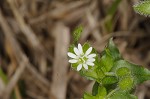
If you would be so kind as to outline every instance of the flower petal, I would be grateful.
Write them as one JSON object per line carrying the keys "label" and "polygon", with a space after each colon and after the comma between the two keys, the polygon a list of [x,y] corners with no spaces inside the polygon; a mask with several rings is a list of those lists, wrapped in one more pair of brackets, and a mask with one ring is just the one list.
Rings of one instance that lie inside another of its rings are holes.
{"label": "flower petal", "polygon": [[67,53],[69,57],[73,58],[77,58],[78,57],[74,54],[70,52]]}
{"label": "flower petal", "polygon": [[70,62],[68,63],[77,63],[78,61],[79,60],[72,59],[68,61]]}
{"label": "flower petal", "polygon": [[75,54],[79,56],[80,54],[79,50],[75,47],[74,50]]}
{"label": "flower petal", "polygon": [[92,47],[91,47],[86,51],[85,55],[89,55],[91,53],[92,49]]}
{"label": "flower petal", "polygon": [[81,44],[78,44],[78,49],[81,55],[83,52],[83,50]]}
{"label": "flower petal", "polygon": [[86,61],[89,62],[94,62],[96,60],[94,58],[90,58]]}
{"label": "flower petal", "polygon": [[82,64],[79,64],[77,67],[77,71],[80,71],[82,67]]}
{"label": "flower petal", "polygon": [[96,56],[96,54],[91,54],[86,57],[88,58],[92,58]]}
{"label": "flower petal", "polygon": [[94,63],[90,62],[86,62],[87,65],[94,66]]}
{"label": "flower petal", "polygon": [[88,69],[88,65],[87,64],[83,64],[83,67],[87,70]]}

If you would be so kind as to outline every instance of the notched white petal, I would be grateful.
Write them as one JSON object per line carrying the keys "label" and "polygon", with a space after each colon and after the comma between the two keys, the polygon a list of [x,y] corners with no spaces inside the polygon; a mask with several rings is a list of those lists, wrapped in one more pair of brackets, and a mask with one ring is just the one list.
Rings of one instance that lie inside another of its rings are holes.
{"label": "notched white petal", "polygon": [[74,54],[70,52],[68,52],[67,55],[72,58],[76,58],[78,57]]}
{"label": "notched white petal", "polygon": [[80,55],[80,52],[79,51],[75,46],[74,51],[76,55]]}
{"label": "notched white petal", "polygon": [[96,54],[91,54],[87,56],[87,58],[91,58],[96,57]]}
{"label": "notched white petal", "polygon": [[81,44],[78,44],[78,49],[81,55],[83,52],[83,50]]}
{"label": "notched white petal", "polygon": [[70,62],[68,63],[77,63],[78,61],[79,60],[72,59],[68,61]]}
{"label": "notched white petal", "polygon": [[85,55],[89,55],[91,53],[92,49],[92,47],[91,47],[86,51]]}
{"label": "notched white petal", "polygon": [[90,62],[86,62],[87,65],[94,66],[94,63]]}
{"label": "notched white petal", "polygon": [[90,62],[94,62],[96,60],[94,58],[90,58],[86,61]]}
{"label": "notched white petal", "polygon": [[77,67],[77,71],[80,71],[82,67],[82,64],[79,64]]}
{"label": "notched white petal", "polygon": [[87,70],[88,69],[88,65],[87,64],[83,64],[83,67]]}

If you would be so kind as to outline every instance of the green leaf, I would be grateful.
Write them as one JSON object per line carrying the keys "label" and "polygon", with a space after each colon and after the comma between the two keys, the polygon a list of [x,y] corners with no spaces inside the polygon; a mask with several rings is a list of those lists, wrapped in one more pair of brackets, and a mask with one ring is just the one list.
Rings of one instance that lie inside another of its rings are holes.
{"label": "green leaf", "polygon": [[80,38],[81,34],[83,30],[83,28],[80,24],[80,26],[76,27],[74,31],[73,30],[74,43],[78,43],[77,42]]}
{"label": "green leaf", "polygon": [[97,95],[98,91],[99,83],[97,82],[95,82],[92,89],[92,95],[95,96]]}
{"label": "green leaf", "polygon": [[109,41],[107,48],[110,50],[108,51],[115,61],[121,59],[122,58],[120,53],[118,49],[114,43],[113,40],[113,39],[112,37]]}
{"label": "green leaf", "polygon": [[75,46],[74,45],[70,45],[69,49],[67,50],[70,52],[76,54],[74,52],[74,48]]}
{"label": "green leaf", "polygon": [[97,82],[101,82],[102,80],[105,76],[105,75],[101,67],[97,67],[96,70],[96,72],[98,76]]}
{"label": "green leaf", "polygon": [[126,92],[120,91],[118,91],[114,93],[109,99],[139,99],[137,97]]}
{"label": "green leaf", "polygon": [[93,96],[87,93],[84,94],[84,98],[82,99],[105,99],[105,97],[107,94],[106,88],[102,86],[98,86],[100,85],[97,86],[97,84],[99,83],[95,83],[96,85],[96,86],[94,85],[96,89],[94,91],[96,90],[96,93],[93,93],[97,95],[93,95]]}
{"label": "green leaf", "polygon": [[122,59],[121,55],[118,49],[114,43],[113,41],[113,37],[112,39],[111,37],[107,45],[102,53],[102,56],[107,54],[108,55],[112,57],[114,61],[121,59]]}
{"label": "green leaf", "polygon": [[97,98],[95,97],[97,96],[93,96],[87,93],[84,93],[83,99],[99,99]]}
{"label": "green leaf", "polygon": [[130,69],[129,69],[126,67],[122,67],[118,69],[117,70],[116,72],[117,76],[122,77],[127,75],[131,75],[131,73]]}
{"label": "green leaf", "polygon": [[134,84],[133,77],[131,76],[127,76],[123,78],[119,81],[118,85],[120,89],[124,91],[128,91],[132,89],[134,85],[132,84]]}
{"label": "green leaf", "polygon": [[104,96],[92,96],[91,94],[85,93],[84,94],[83,99],[105,99]]}
{"label": "green leaf", "polygon": [[141,66],[130,63],[128,61],[122,60],[118,60],[120,61],[115,62],[114,66],[111,71],[111,72],[115,72],[116,71],[120,68],[122,67],[126,67],[131,70],[131,74],[134,79],[134,84],[139,84],[147,80],[150,80],[150,71],[147,69]]}
{"label": "green leaf", "polygon": [[109,77],[107,76],[102,80],[102,84],[106,85],[109,84],[113,84],[117,82],[118,81],[117,78],[112,76],[113,77]]}
{"label": "green leaf", "polygon": [[80,75],[85,77],[90,80],[94,80],[97,81],[98,77],[97,72],[96,74],[96,69],[91,69],[93,70],[81,70],[79,71]]}
{"label": "green leaf", "polygon": [[102,86],[98,86],[98,92],[97,96],[101,96],[105,97],[107,94],[106,88]]}
{"label": "green leaf", "polygon": [[[83,47],[83,51],[84,53],[91,47],[89,43],[85,42],[87,43],[84,43]],[[92,51],[91,54],[93,51],[92,49]]]}
{"label": "green leaf", "polygon": [[121,56],[118,49],[113,42],[112,37],[109,41],[109,43],[108,43],[106,48],[105,49],[102,53],[102,57],[100,59],[100,63],[99,64],[103,71],[106,72],[110,71],[114,64],[114,61],[121,59]]}
{"label": "green leaf", "polygon": [[93,84],[92,95],[95,96],[106,96],[107,94],[106,88],[102,86],[97,82],[95,82],[94,86]]}
{"label": "green leaf", "polygon": [[101,69],[105,72],[111,71],[110,70],[112,67],[114,63],[114,61],[112,57],[107,53],[101,57],[100,62],[100,66],[101,66],[105,67]]}
{"label": "green leaf", "polygon": [[144,0],[146,1],[141,1],[133,6],[134,10],[138,13],[142,15],[149,16],[150,14],[150,0]]}

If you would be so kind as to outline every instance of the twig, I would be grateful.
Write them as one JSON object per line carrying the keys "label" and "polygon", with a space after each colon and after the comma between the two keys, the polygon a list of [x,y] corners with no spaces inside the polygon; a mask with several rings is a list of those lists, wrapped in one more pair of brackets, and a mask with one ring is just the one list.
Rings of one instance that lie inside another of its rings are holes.
{"label": "twig", "polygon": [[41,54],[39,58],[41,59],[37,60],[36,59],[35,57],[35,59],[36,63],[37,61],[39,65],[39,68],[42,74],[45,75],[46,73],[47,66],[46,62],[46,58],[50,60],[48,61],[52,61],[54,59],[49,55],[48,54],[48,53],[44,48],[38,39],[38,38],[33,31],[31,27],[26,24],[23,18],[20,14],[18,9],[15,7],[14,2],[13,0],[7,0],[7,2],[8,2],[13,13],[15,17],[17,22],[18,22],[20,29],[22,32],[26,37],[29,43],[27,44],[31,44],[30,47],[32,47],[35,56],[36,58],[37,56],[35,55]]}
{"label": "twig", "polygon": [[[67,73],[68,69],[67,54],[68,49],[69,45],[70,35],[69,37],[69,32],[68,28],[63,25],[64,24],[59,23],[57,26],[57,27],[54,32],[56,37],[56,43],[55,50],[56,48],[55,55],[55,59],[53,67],[53,75],[51,87],[51,91],[53,96],[57,99],[66,99],[67,82],[69,80],[67,80],[68,78]],[[50,97],[51,99],[51,96]]]}
{"label": "twig", "polygon": [[8,99],[9,97],[9,96],[14,88],[18,81],[21,76],[21,75],[23,72],[27,64],[27,60],[24,58],[23,62],[19,62],[22,63],[20,65],[13,76],[10,80],[10,81],[6,87],[4,91],[3,96],[4,99]]}
{"label": "twig", "polygon": [[[9,26],[8,25],[8,24],[2,14],[1,9],[0,10],[0,24],[2,28],[5,33],[6,38],[9,42],[11,46],[15,46],[15,49],[14,47],[12,48],[16,56],[18,54],[19,56],[17,58],[18,61],[22,60],[21,61],[19,64],[20,65],[13,76],[10,80],[10,81],[6,87],[4,91],[4,95],[2,96],[4,99],[8,99],[10,94],[11,94],[11,93],[13,89],[20,77],[24,70],[26,66],[26,64],[28,60],[22,52],[19,46],[18,45],[18,44],[15,39],[14,40],[12,33],[11,35],[11,30]],[[19,54],[17,53],[21,53],[21,55]]]}
{"label": "twig", "polygon": [[48,86],[49,83],[40,75],[34,70],[32,66],[28,60],[28,59],[24,53],[22,51],[18,43],[14,38],[13,34],[11,33],[13,32],[10,28],[8,24],[2,14],[1,9],[0,10],[0,24],[5,34],[6,39],[8,40],[13,50],[13,54],[14,52],[16,57],[18,64],[19,62],[19,66],[14,75],[11,79],[7,86],[6,85],[6,89],[4,89],[4,94],[1,96],[0,97],[5,98],[3,99],[8,99],[12,91],[15,86],[21,75],[25,69],[26,66],[27,68],[32,74],[32,75],[36,75],[35,77],[44,84]]}

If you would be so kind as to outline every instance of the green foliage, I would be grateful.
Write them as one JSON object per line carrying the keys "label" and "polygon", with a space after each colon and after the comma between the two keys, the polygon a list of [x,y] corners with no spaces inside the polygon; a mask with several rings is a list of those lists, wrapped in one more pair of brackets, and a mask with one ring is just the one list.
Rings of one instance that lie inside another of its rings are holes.
{"label": "green foliage", "polygon": [[133,6],[133,7],[135,11],[136,12],[142,15],[149,16],[150,14],[150,0],[143,0],[145,1],[141,1]]}
{"label": "green foliage", "polygon": [[126,67],[122,67],[116,70],[116,75],[119,77],[123,77],[127,75],[130,75],[131,73],[130,69],[129,69]]}
{"label": "green foliage", "polygon": [[139,99],[137,97],[133,95],[123,91],[120,91],[115,93],[108,99]]}
{"label": "green foliage", "polygon": [[[85,93],[83,99],[104,99],[107,94],[106,88],[102,86],[99,86],[98,84],[97,88],[95,87],[97,92],[96,93],[98,94],[94,95],[91,95],[87,93]],[[95,85],[95,84],[94,83],[94,85]]]}
{"label": "green foliage", "polygon": [[95,82],[93,86],[92,93],[93,96],[96,96],[98,92],[99,83],[97,82]]}
{"label": "green foliage", "polygon": [[[123,59],[118,49],[114,43],[112,38],[111,38],[108,43],[104,50],[101,54],[99,58],[99,56],[95,49],[92,50],[92,53],[95,53],[96,55],[94,63],[94,66],[89,66],[88,70],[87,70],[83,68],[79,71],[80,75],[85,77],[90,80],[94,80],[95,82],[94,86],[93,84],[92,94],[86,93],[84,94],[83,99],[137,99],[137,97],[133,95],[133,92],[137,84],[140,84],[147,80],[150,80],[150,71],[142,66],[136,65],[127,61]],[[115,0],[109,10],[108,8],[107,18],[109,18],[105,21],[105,25],[107,29],[109,32],[112,31],[112,19],[114,15],[121,0]],[[133,7],[136,12],[143,15],[149,16],[150,14],[150,0],[144,0],[134,5]],[[77,43],[81,35],[82,30],[83,30],[82,26],[78,26],[73,33],[74,39],[74,44],[78,44]],[[83,50],[84,54],[89,48],[91,46],[87,43],[86,42],[83,46]],[[75,45],[71,45],[69,49],[69,52],[71,52],[75,54],[74,51],[74,49]],[[71,65],[74,70],[78,70],[77,69],[78,64],[76,62],[75,64],[71,64]]]}
{"label": "green foliage", "polygon": [[80,24],[80,26],[76,27],[74,31],[73,30],[74,43],[78,43],[77,42],[80,38],[81,34],[83,30],[83,28]]}
{"label": "green foliage", "polygon": [[113,30],[113,17],[115,14],[119,5],[122,0],[115,0],[108,10],[107,13],[107,15],[105,19],[106,19],[105,25],[107,32],[112,32]]}
{"label": "green foliage", "polygon": [[[81,75],[91,80],[94,80],[95,82],[95,83],[92,90],[92,95],[87,93],[84,94],[83,99],[137,99],[137,97],[133,95],[132,94],[133,90],[137,84],[139,84],[147,80],[150,80],[150,71],[142,66],[136,65],[127,61],[122,58],[120,53],[118,49],[115,45],[112,39],[113,38],[111,38],[108,43],[104,50],[101,54],[101,57],[97,57],[99,56],[96,52],[95,48],[94,50],[93,48],[92,53],[96,53],[98,55],[96,55],[94,64],[95,65],[88,68],[90,69],[86,70],[84,68],[79,71],[80,75]],[[83,52],[85,52],[90,46],[87,42],[83,46]],[[72,68],[76,70],[77,65],[76,64],[72,64]],[[69,49],[70,52],[73,52],[73,47],[75,46],[71,46]]]}
{"label": "green foliage", "polygon": [[113,76],[107,76],[103,78],[102,82],[104,85],[113,84],[117,82],[117,78]]}
{"label": "green foliage", "polygon": [[137,84],[139,84],[147,80],[150,80],[150,71],[147,69],[141,66],[130,63],[127,61],[123,60],[119,60],[115,62],[114,66],[111,71],[111,72],[115,72],[116,71],[120,68],[125,67],[129,69],[130,69],[131,73],[131,75],[132,75],[134,79],[134,83]]}
{"label": "green foliage", "polygon": [[121,0],[115,0],[112,5],[108,10],[108,13],[106,14],[113,16],[115,13],[117,9],[119,4],[120,4]]}
{"label": "green foliage", "polygon": [[83,99],[97,99],[95,97],[87,93],[84,93]]}
{"label": "green foliage", "polygon": [[118,85],[121,90],[127,91],[132,89],[134,82],[133,83],[133,78],[130,76],[126,76],[128,77],[125,77],[120,80],[119,79]]}

